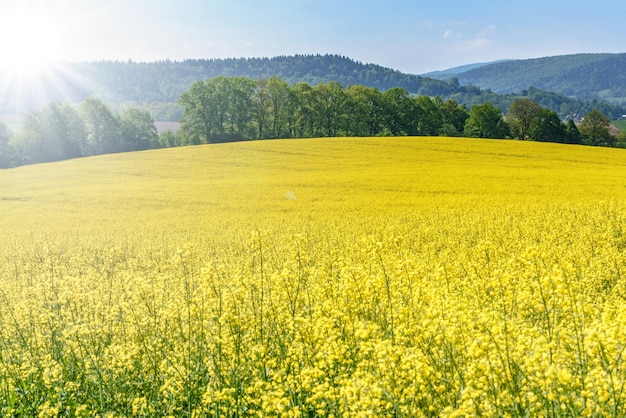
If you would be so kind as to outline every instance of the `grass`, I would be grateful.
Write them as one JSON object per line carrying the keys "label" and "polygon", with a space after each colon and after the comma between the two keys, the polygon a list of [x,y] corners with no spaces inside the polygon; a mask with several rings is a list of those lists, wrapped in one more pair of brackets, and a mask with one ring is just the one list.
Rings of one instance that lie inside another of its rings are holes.
{"label": "grass", "polygon": [[626,119],[622,120],[620,120],[612,121],[613,124],[619,129],[623,132],[626,131]]}

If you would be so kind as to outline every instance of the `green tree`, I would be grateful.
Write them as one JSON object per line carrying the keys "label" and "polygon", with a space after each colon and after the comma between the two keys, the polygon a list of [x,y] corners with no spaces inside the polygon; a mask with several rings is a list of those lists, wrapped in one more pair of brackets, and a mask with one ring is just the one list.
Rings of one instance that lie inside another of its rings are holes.
{"label": "green tree", "polygon": [[407,135],[415,135],[417,132],[417,125],[416,121],[418,116],[418,111],[415,106],[415,102],[411,98],[408,92],[404,88],[394,87],[382,93],[383,111],[382,119],[385,127],[392,136]]}
{"label": "green tree", "polygon": [[183,108],[183,115],[181,119],[181,127],[186,143],[194,144],[226,141],[254,137],[252,124],[255,112],[255,92],[256,84],[253,80],[242,77],[233,77],[217,76],[203,82],[199,81],[193,84],[190,89],[181,96],[179,102]]}
{"label": "green tree", "polygon": [[482,104],[473,106],[470,111],[470,115],[465,124],[465,134],[471,137],[488,138],[505,138],[507,134],[508,128],[503,119],[502,112],[489,102]]}
{"label": "green tree", "polygon": [[463,134],[465,123],[469,117],[469,112],[465,106],[461,106],[454,100],[449,99],[444,102],[440,102],[439,108],[443,119],[442,127],[439,133],[445,136],[460,136]]}
{"label": "green tree", "polygon": [[509,109],[508,115],[510,118],[513,129],[517,131],[520,139],[527,139],[530,134],[531,130],[536,119],[542,115],[542,107],[537,102],[526,98],[514,100]]}
{"label": "green tree", "polygon": [[529,131],[529,135],[534,139],[538,141],[549,142],[567,142],[566,127],[560,119],[557,113],[548,109],[542,108],[540,113],[535,117]]}
{"label": "green tree", "polygon": [[11,137],[10,132],[8,126],[4,123],[0,121],[0,168],[7,168],[13,166],[13,155],[11,147],[9,146],[9,142]]}
{"label": "green tree", "polygon": [[148,111],[133,107],[125,108],[120,115],[120,137],[122,145],[122,151],[130,151],[145,150],[155,148],[159,146],[158,138],[158,134],[152,117]]}
{"label": "green tree", "polygon": [[346,134],[357,136],[373,136],[378,135],[381,129],[382,122],[381,118],[382,112],[382,99],[380,91],[378,89],[361,85],[356,85],[346,88],[347,102],[346,116],[347,122]]}
{"label": "green tree", "polygon": [[594,145],[613,145],[615,139],[610,135],[609,127],[611,123],[609,119],[597,110],[591,110],[584,118],[581,122],[579,128],[580,132],[587,144]]}
{"label": "green tree", "polygon": [[569,119],[565,126],[565,132],[566,142],[572,144],[581,144],[581,135],[575,123],[572,119]]}
{"label": "green tree", "polygon": [[184,145],[183,139],[180,131],[174,132],[170,130],[166,130],[158,133],[158,148],[165,148],[176,147]]}
{"label": "green tree", "polygon": [[24,118],[21,131],[13,137],[11,144],[14,146],[19,159],[18,164],[37,162],[57,161],[82,156],[81,151],[85,148],[86,134],[84,122],[76,110],[65,103],[55,103],[49,104],[40,110],[31,111]]}
{"label": "green tree", "polygon": [[244,77],[228,77],[225,84],[226,90],[224,96],[226,100],[227,118],[229,130],[226,140],[233,140],[250,139],[256,136],[256,131],[253,125],[254,118],[258,111],[256,91],[257,84],[254,80]]}
{"label": "green tree", "polygon": [[181,118],[181,134],[185,143],[192,144],[197,144],[210,142],[210,139],[216,129],[217,122],[215,112],[216,88],[212,82],[196,81],[189,89],[181,95],[179,102],[183,109],[183,114]]}
{"label": "green tree", "polygon": [[621,131],[619,135],[617,136],[615,145],[618,147],[622,148],[626,148],[626,131]]}
{"label": "green tree", "polygon": [[316,130],[317,119],[315,107],[315,100],[313,87],[307,83],[301,82],[295,85],[292,90],[293,92],[291,103],[294,109],[295,118],[293,126],[293,132],[295,137],[308,137],[315,136],[317,131]]}
{"label": "green tree", "polygon": [[414,100],[416,111],[417,135],[432,136],[439,135],[444,123],[443,116],[441,112],[442,100],[438,97],[432,99],[428,96],[421,95],[423,96],[417,96]]}
{"label": "green tree", "polygon": [[346,101],[346,95],[341,85],[337,82],[332,81],[327,83],[317,85],[313,89],[313,100],[312,104],[316,121],[317,132],[316,136],[333,137],[337,135],[340,126],[344,125],[343,120]]}
{"label": "green tree", "polygon": [[79,113],[85,124],[86,136],[86,140],[83,145],[82,155],[94,155],[112,152],[118,152],[122,150],[122,145],[120,141],[120,128],[118,119],[104,103],[99,98],[89,98],[79,105]]}
{"label": "green tree", "polygon": [[286,136],[290,136],[289,124],[293,124],[293,118],[294,110],[291,104],[292,93],[288,84],[277,76],[273,76],[268,79],[267,86],[271,108],[270,116],[271,120],[271,136],[274,138],[282,138]]}
{"label": "green tree", "polygon": [[257,80],[256,94],[257,104],[258,105],[256,114],[256,118],[258,130],[258,138],[262,139],[267,137],[267,131],[266,126],[270,117],[271,107],[271,99],[268,84],[268,80],[262,78]]}

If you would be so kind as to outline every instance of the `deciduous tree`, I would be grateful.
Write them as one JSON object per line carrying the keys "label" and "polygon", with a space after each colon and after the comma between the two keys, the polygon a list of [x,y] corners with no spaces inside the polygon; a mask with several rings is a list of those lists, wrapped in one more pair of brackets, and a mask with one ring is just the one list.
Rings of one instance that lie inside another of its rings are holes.
{"label": "deciduous tree", "polygon": [[584,118],[579,125],[580,132],[585,140],[592,145],[612,145],[615,140],[611,135],[609,129],[611,121],[597,110],[591,110]]}
{"label": "deciduous tree", "polygon": [[538,103],[533,100],[527,99],[517,99],[510,105],[508,115],[511,119],[514,127],[518,132],[520,139],[524,140],[528,138],[532,127],[536,120],[542,113],[542,108]]}
{"label": "deciduous tree", "polygon": [[471,137],[488,138],[505,138],[507,133],[507,127],[504,122],[502,112],[490,103],[485,103],[483,104],[473,106],[470,111],[470,115],[466,122],[465,129],[465,134]]}
{"label": "deciduous tree", "polygon": [[105,104],[99,98],[87,98],[78,108],[80,114],[85,124],[86,135],[82,155],[95,155],[110,152],[118,152],[122,150],[122,145],[120,139],[119,120]]}
{"label": "deciduous tree", "polygon": [[8,127],[4,122],[0,122],[0,168],[6,168],[12,166],[13,162],[13,158],[11,150],[9,146],[10,134]]}
{"label": "deciduous tree", "polygon": [[543,108],[540,113],[536,115],[530,128],[529,135],[534,139],[538,141],[549,142],[567,142],[566,137],[566,128],[556,112]]}
{"label": "deciduous tree", "polygon": [[443,119],[443,125],[440,134],[447,136],[461,136],[464,130],[465,123],[469,117],[469,112],[465,106],[460,105],[454,100],[448,100],[440,104],[440,109]]}
{"label": "deciduous tree", "polygon": [[413,135],[417,133],[417,125],[416,120],[418,115],[415,107],[415,103],[411,98],[408,92],[404,88],[395,87],[386,91],[382,94],[383,106],[383,115],[384,125],[392,135]]}
{"label": "deciduous tree", "polygon": [[26,115],[22,123],[22,129],[11,141],[19,155],[20,163],[55,161],[81,156],[81,151],[84,147],[84,143],[86,138],[85,125],[77,111],[66,103],[55,103],[49,104],[40,110],[32,111]]}
{"label": "deciduous tree", "polygon": [[152,117],[149,112],[135,107],[131,107],[124,110],[120,116],[120,137],[123,151],[128,151],[145,150],[155,148],[159,146],[158,139],[158,134]]}
{"label": "deciduous tree", "polygon": [[212,83],[201,81],[196,81],[189,90],[183,93],[179,100],[179,102],[183,108],[183,114],[181,120],[181,130],[185,142],[191,144],[209,143],[217,124],[215,112],[215,87]]}
{"label": "deciduous tree", "polygon": [[573,144],[581,144],[581,135],[575,123],[572,119],[569,119],[565,126],[566,142]]}

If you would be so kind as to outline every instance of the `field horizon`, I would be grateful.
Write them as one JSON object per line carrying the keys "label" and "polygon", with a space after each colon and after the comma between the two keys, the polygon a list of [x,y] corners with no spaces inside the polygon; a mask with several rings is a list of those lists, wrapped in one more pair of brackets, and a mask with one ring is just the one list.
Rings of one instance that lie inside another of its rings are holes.
{"label": "field horizon", "polygon": [[626,413],[626,175],[626,150],[523,141],[433,137],[397,137],[389,138],[333,138],[237,142],[106,155],[0,170],[0,387],[0,411],[3,415],[76,416],[338,416],[618,416]]}
{"label": "field horizon", "polygon": [[[621,190],[622,180],[606,174],[612,169],[622,169],[624,150],[512,140],[423,137],[371,138],[341,138],[265,140],[193,146],[97,156],[0,170],[0,199],[5,205],[4,211],[37,212],[36,203],[55,205],[62,211],[63,203],[68,204],[67,214],[78,215],[71,205],[88,203],[114,211],[130,213],[128,205],[145,203],[146,211],[177,210],[181,201],[198,205],[212,205],[214,209],[237,216],[236,206],[247,211],[247,205],[258,205],[257,217],[266,209],[269,216],[301,207],[314,211],[318,205],[342,206],[358,213],[365,200],[387,209],[401,209],[406,205],[441,199],[448,195],[460,196],[469,203],[483,198],[483,194],[496,194],[513,199],[567,199],[581,190],[592,191],[598,199],[609,199]],[[259,196],[259,186],[267,187],[271,194]],[[284,198],[287,191],[295,193],[295,201]]]}

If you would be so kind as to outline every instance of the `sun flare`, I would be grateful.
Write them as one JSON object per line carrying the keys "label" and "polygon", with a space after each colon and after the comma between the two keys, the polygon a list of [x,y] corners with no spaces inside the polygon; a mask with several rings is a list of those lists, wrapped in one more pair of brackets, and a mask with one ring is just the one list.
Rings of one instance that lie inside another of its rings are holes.
{"label": "sun flare", "polygon": [[37,7],[28,7],[23,4],[15,2],[13,6],[3,7],[0,17],[0,38],[2,43],[0,69],[8,78],[21,79],[37,77],[49,70],[55,60],[60,59],[60,48],[63,38],[62,23],[51,14],[43,4]]}

